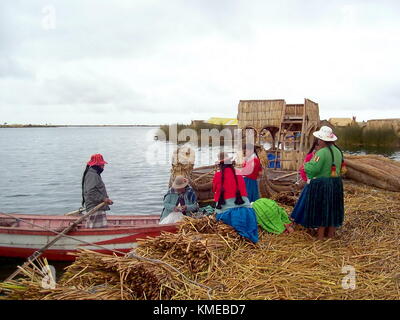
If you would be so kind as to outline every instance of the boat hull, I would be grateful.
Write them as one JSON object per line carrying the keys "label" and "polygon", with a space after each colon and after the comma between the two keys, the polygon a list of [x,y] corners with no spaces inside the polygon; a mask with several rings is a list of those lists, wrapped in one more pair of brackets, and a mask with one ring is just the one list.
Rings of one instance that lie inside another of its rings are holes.
{"label": "boat hull", "polygon": [[[162,225],[158,224],[159,216],[108,216],[108,227],[104,228],[88,229],[81,225],[75,230],[66,235],[70,237],[63,237],[56,242],[53,246],[44,252],[42,256],[50,260],[61,261],[74,261],[76,252],[80,249],[86,249],[102,253],[110,254],[118,252],[121,254],[128,252],[137,246],[138,240],[160,235],[163,232],[176,232],[176,224]],[[0,226],[0,257],[27,258],[37,250],[43,247],[57,236],[54,232],[43,230],[42,228],[46,228],[60,232],[64,228],[74,222],[78,218],[74,217],[39,215],[28,215],[16,214],[12,216],[20,220],[17,225],[4,226]],[[0,212],[0,220],[6,218]],[[34,227],[30,223],[43,227]],[[7,217],[9,223],[11,218]]]}

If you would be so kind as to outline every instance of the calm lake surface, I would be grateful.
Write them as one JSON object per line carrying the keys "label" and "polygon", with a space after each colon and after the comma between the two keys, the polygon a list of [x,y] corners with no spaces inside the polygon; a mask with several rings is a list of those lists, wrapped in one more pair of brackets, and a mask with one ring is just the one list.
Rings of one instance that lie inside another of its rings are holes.
{"label": "calm lake surface", "polygon": [[[155,141],[154,136],[157,128],[124,127],[61,127],[59,128],[14,128],[0,129],[0,212],[13,213],[48,214],[62,214],[78,209],[81,203],[81,178],[87,162],[93,153],[101,153],[108,163],[102,175],[109,196],[114,202],[110,214],[160,214],[162,209],[162,199],[167,190],[171,166],[171,158],[175,145],[164,141]],[[215,152],[207,148],[196,152],[196,165],[209,165]]]}
{"label": "calm lake surface", "polygon": [[[91,154],[102,153],[108,164],[101,176],[106,185],[108,193],[114,204],[111,208],[111,214],[152,214],[159,215],[162,209],[162,199],[167,190],[171,165],[171,160],[174,144],[153,140],[157,128],[125,127],[95,127],[61,128],[15,128],[0,129],[0,212],[42,214],[61,214],[78,209],[81,202],[81,177]],[[196,149],[196,165],[208,165],[214,162],[218,151],[208,148],[200,149]],[[383,150],[350,150],[354,153],[380,153],[400,161],[400,150],[385,149]]]}

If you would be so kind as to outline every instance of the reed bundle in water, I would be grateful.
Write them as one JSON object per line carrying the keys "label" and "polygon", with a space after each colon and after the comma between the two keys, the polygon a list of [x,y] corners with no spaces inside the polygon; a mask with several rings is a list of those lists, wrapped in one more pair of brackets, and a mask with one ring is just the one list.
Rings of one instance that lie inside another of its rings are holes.
{"label": "reed bundle in water", "polygon": [[[143,240],[134,252],[146,257],[160,259],[177,268],[188,277],[202,285],[213,288],[211,299],[399,299],[400,291],[400,193],[378,190],[363,185],[345,183],[345,222],[334,240],[316,241],[304,228],[298,227],[293,234],[272,235],[260,230],[259,242],[255,245],[238,236],[234,230],[210,217],[199,219],[190,218],[185,220],[176,234],[165,233],[158,237]],[[210,299],[206,288],[188,282],[178,273],[167,267],[126,257],[110,256],[84,251],[69,268],[54,290],[45,290],[28,276],[34,271],[26,273],[24,278],[9,284],[7,298],[42,299]]]}

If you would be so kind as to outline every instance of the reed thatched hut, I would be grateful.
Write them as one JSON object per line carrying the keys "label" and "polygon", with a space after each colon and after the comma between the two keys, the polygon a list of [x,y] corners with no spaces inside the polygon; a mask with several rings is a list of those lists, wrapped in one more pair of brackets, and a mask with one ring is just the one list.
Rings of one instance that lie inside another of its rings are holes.
{"label": "reed thatched hut", "polygon": [[285,170],[298,170],[307,150],[310,148],[314,138],[312,134],[320,126],[319,109],[318,104],[308,99],[304,99],[304,104],[286,104],[285,100],[281,99],[275,100],[240,100],[238,108],[238,126],[248,134],[250,132],[254,135],[256,144],[260,143],[261,137],[267,132],[272,136],[272,147],[269,152],[275,152],[275,159],[279,159],[282,164],[281,168]]}

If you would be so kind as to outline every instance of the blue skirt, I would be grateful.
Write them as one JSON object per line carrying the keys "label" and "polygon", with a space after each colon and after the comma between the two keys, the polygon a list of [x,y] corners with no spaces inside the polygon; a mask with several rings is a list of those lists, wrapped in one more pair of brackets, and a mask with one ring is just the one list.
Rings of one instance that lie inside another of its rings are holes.
{"label": "blue skirt", "polygon": [[244,177],[244,180],[246,185],[246,189],[248,196],[248,198],[250,202],[254,202],[260,198],[259,193],[258,183],[257,180],[249,179],[251,178]]}
{"label": "blue skirt", "polygon": [[225,211],[216,215],[216,221],[220,220],[227,224],[231,226],[242,236],[248,239],[254,243],[258,242],[258,229],[256,215],[254,209],[250,208],[242,207],[237,207]]}
{"label": "blue skirt", "polygon": [[305,207],[307,195],[309,191],[309,184],[306,184],[302,191],[298,200],[296,203],[294,208],[291,214],[291,218],[293,219],[295,223],[302,225],[304,225],[304,219]]}
{"label": "blue skirt", "polygon": [[304,222],[303,226],[307,228],[330,227],[339,227],[343,224],[344,218],[344,204],[343,183],[341,177],[329,178],[323,177],[311,180],[305,201],[304,216]]}

